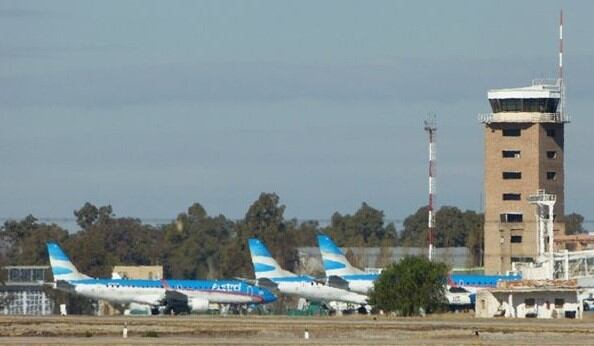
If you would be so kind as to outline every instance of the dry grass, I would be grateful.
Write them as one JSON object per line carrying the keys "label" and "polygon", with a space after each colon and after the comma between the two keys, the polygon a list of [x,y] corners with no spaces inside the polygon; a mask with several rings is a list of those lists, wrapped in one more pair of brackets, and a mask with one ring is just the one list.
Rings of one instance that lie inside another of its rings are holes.
{"label": "dry grass", "polygon": [[[324,317],[246,316],[190,316],[178,317],[164,316],[142,317],[93,317],[89,316],[45,317],[0,317],[0,344],[111,344],[125,341],[129,344],[216,344],[224,345],[239,344],[300,344],[304,342],[303,335],[306,327],[311,336],[308,344],[425,344],[429,345],[454,344],[470,345],[477,344],[536,344],[540,345],[573,344],[594,344],[594,319],[588,318],[581,321],[571,320],[536,320],[476,319],[468,314],[446,314],[422,318],[401,318],[362,316]],[[121,338],[122,327],[127,323],[130,337],[125,340]],[[159,337],[145,337],[149,335]]]}

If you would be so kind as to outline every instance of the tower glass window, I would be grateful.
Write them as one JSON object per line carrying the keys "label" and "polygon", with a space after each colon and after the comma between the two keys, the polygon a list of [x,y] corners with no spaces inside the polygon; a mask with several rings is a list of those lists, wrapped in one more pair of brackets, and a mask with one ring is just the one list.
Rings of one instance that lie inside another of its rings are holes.
{"label": "tower glass window", "polygon": [[502,153],[502,157],[505,158],[520,158],[521,154],[520,150],[503,150]]}
{"label": "tower glass window", "polygon": [[502,175],[503,179],[507,180],[514,179],[521,179],[522,175],[522,173],[520,172],[502,172]]}
{"label": "tower glass window", "polygon": [[502,135],[506,137],[517,137],[521,136],[521,129],[517,128],[508,128],[502,130]]}
{"label": "tower glass window", "polygon": [[489,100],[494,113],[505,112],[526,112],[549,113],[555,113],[557,110],[559,98],[550,97],[548,98],[495,98]]}
{"label": "tower glass window", "polygon": [[508,213],[504,213],[500,214],[500,221],[503,223],[519,223],[523,222],[523,214],[521,213],[517,213],[512,212]]}
{"label": "tower glass window", "polygon": [[519,193],[505,193],[502,195],[502,199],[505,201],[520,201],[521,199],[521,194]]}
{"label": "tower glass window", "polygon": [[556,130],[554,129],[546,129],[546,133],[548,137],[555,137],[556,135]]}
{"label": "tower glass window", "polygon": [[547,180],[555,180],[557,179],[556,172],[552,171],[548,171],[546,174]]}
{"label": "tower glass window", "polygon": [[548,159],[556,159],[557,157],[557,152],[555,151],[547,151],[547,153],[546,154]]}
{"label": "tower glass window", "polygon": [[510,239],[510,242],[513,243],[521,243],[522,241],[522,236],[520,235],[512,235]]}

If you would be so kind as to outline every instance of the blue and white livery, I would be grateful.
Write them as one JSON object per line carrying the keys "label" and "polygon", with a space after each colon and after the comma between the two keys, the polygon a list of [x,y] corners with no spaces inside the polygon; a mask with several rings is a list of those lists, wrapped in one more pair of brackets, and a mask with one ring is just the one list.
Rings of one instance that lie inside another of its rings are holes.
{"label": "blue and white livery", "polygon": [[465,308],[474,307],[476,300],[476,294],[478,290],[489,288],[495,288],[499,282],[506,281],[516,281],[521,280],[521,275],[491,275],[469,274],[449,274],[446,295],[451,308],[461,307]]}
{"label": "blue and white livery", "polygon": [[472,293],[476,293],[476,291],[481,289],[488,288],[495,288],[499,282],[506,281],[518,281],[522,279],[521,275],[491,275],[469,274],[450,274],[448,282],[449,286],[454,287],[459,287],[463,288]]}
{"label": "blue and white livery", "polygon": [[340,279],[346,281],[349,290],[360,293],[367,294],[370,289],[374,287],[374,282],[380,276],[377,274],[372,274],[366,273],[362,270],[352,266],[342,251],[332,240],[328,235],[319,234],[317,238],[322,258],[324,271],[330,283],[335,283],[339,285]]}
{"label": "blue and white livery", "polygon": [[191,312],[208,310],[210,304],[263,304],[273,302],[277,297],[265,288],[255,286],[239,280],[143,280],[121,279],[96,279],[80,273],[57,243],[48,243],[47,247],[56,289],[78,294],[93,299],[101,299],[118,304],[127,304],[134,303],[148,305],[155,311]]}
{"label": "blue and white livery", "polygon": [[248,242],[256,279],[262,285],[266,285],[268,281],[275,285],[280,292],[286,294],[299,296],[311,301],[328,302],[335,301],[363,305],[367,304],[368,297],[364,295],[359,294],[346,290],[328,286],[315,281],[313,277],[301,275],[300,276],[286,270],[282,269],[264,244],[259,239],[251,238]]}

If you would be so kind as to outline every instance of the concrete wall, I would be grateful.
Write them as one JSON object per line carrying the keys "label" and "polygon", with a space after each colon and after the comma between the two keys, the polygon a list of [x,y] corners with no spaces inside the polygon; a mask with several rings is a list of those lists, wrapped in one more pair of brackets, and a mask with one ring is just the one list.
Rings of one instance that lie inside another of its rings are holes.
{"label": "concrete wall", "polygon": [[[343,253],[351,253],[355,259],[351,264],[362,269],[367,268],[379,268],[384,267],[386,263],[398,262],[408,255],[427,255],[427,248],[413,247],[391,247],[382,249],[378,247],[354,247],[350,248],[342,248]],[[454,268],[468,268],[472,262],[471,254],[468,248],[464,247],[450,247],[446,248],[436,248],[434,253],[435,257],[438,261],[442,261]],[[299,272],[311,274],[323,273],[323,269],[320,251],[318,247],[297,247],[299,259]]]}
{"label": "concrete wall", "polygon": [[113,273],[116,273],[122,277],[122,278],[135,279],[160,280],[163,279],[163,266],[114,266]]}

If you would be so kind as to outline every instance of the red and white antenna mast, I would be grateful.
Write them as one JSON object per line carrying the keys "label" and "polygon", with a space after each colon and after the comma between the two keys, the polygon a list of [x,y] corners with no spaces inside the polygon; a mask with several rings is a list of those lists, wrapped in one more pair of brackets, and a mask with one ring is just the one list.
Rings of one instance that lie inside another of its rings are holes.
{"label": "red and white antenna mast", "polygon": [[427,234],[428,252],[428,256],[429,260],[433,260],[435,226],[434,205],[435,201],[436,171],[436,150],[435,146],[437,126],[436,125],[436,117],[434,115],[429,117],[424,123],[425,125],[424,130],[428,133],[429,147],[429,190],[428,213],[428,230]]}
{"label": "red and white antenna mast", "polygon": [[560,17],[559,36],[559,44],[560,42],[559,49],[559,78],[561,82],[563,79],[563,12],[561,9],[560,13]]}
{"label": "red and white antenna mast", "polygon": [[561,119],[564,119],[565,103],[565,85],[564,81],[563,60],[563,10],[561,10],[560,13],[559,39],[559,79],[558,81],[560,89],[560,100],[559,111]]}

